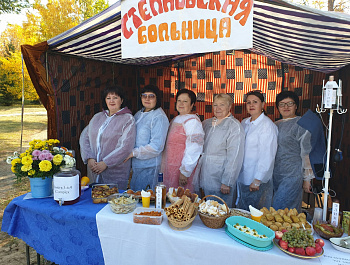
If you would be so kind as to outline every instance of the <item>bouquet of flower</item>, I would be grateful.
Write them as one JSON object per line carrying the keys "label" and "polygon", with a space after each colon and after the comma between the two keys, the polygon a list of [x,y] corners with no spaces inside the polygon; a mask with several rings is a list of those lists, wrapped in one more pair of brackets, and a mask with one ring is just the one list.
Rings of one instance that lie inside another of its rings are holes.
{"label": "bouquet of flower", "polygon": [[51,139],[44,141],[38,140],[34,140],[29,143],[30,147],[23,153],[20,154],[16,151],[13,156],[9,156],[7,159],[7,163],[12,165],[11,170],[16,175],[17,179],[21,181],[22,177],[39,178],[43,178],[47,177],[52,176],[59,171],[61,166],[70,167],[75,167],[75,160],[72,154],[66,148],[57,146],[60,142],[56,139]]}

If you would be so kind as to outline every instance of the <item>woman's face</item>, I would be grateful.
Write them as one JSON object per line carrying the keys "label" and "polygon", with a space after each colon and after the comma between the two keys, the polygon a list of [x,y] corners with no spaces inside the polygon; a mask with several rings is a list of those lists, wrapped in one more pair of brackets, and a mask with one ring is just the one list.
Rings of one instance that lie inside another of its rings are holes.
{"label": "woman's face", "polygon": [[279,102],[278,109],[283,118],[283,119],[292,118],[296,116],[295,112],[296,114],[297,107],[293,99],[289,98],[285,98]]}
{"label": "woman's face", "polygon": [[180,115],[190,114],[192,110],[194,104],[191,104],[191,100],[188,94],[186,93],[184,93],[179,95],[177,100],[176,103],[176,108]]}
{"label": "woman's face", "polygon": [[224,118],[230,113],[231,107],[228,101],[223,99],[215,99],[213,103],[213,108],[214,116],[219,119],[223,119]]}
{"label": "woman's face", "polygon": [[247,106],[247,111],[252,117],[254,119],[258,118],[261,114],[263,110],[265,103],[260,100],[257,96],[253,95],[249,95],[247,98],[246,103],[247,101],[246,108]]}
{"label": "woman's face", "polygon": [[121,108],[121,104],[122,106],[123,101],[120,97],[120,96],[114,93],[108,93],[105,99],[106,103],[107,106],[110,113],[110,115],[112,115],[119,111]]}
{"label": "woman's face", "polygon": [[141,94],[141,99],[143,107],[145,107],[145,110],[143,111],[147,112],[155,108],[157,101],[156,95],[154,93],[150,92],[146,92]]}

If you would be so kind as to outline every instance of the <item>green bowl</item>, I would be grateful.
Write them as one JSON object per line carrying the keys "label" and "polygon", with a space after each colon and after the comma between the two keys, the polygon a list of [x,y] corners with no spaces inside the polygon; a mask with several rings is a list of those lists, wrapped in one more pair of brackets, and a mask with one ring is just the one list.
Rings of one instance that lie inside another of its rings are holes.
{"label": "green bowl", "polygon": [[[228,218],[225,221],[229,232],[236,237],[245,242],[256,247],[263,248],[268,246],[271,245],[272,241],[275,237],[275,232],[269,228],[262,224],[248,218],[240,216],[232,216]],[[258,234],[260,235],[264,235],[267,237],[265,238],[259,238],[252,235],[246,233],[234,227],[237,223],[242,226],[246,226],[250,228],[251,229],[255,229]]]}

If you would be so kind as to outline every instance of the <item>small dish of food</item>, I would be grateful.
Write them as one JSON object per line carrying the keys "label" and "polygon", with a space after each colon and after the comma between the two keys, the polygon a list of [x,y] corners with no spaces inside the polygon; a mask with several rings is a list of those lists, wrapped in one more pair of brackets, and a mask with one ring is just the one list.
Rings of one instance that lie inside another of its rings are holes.
{"label": "small dish of food", "polygon": [[107,199],[110,195],[115,194],[119,192],[117,184],[95,184],[93,185],[92,186],[91,195],[93,202],[93,203],[97,204],[98,203],[107,203]]}
{"label": "small dish of food", "polygon": [[132,212],[136,207],[136,206],[139,201],[140,200],[133,195],[127,194],[123,194],[117,193],[119,194],[114,194],[108,197],[108,202],[112,211],[117,214],[124,214]]}
{"label": "small dish of food", "polygon": [[328,240],[333,237],[333,238],[340,237],[343,235],[343,231],[340,225],[336,227],[331,224],[327,222],[323,222],[317,221],[317,222],[313,224],[313,228],[316,233],[323,238],[328,239]]}
{"label": "small dish of food", "polygon": [[161,225],[164,211],[163,209],[153,208],[151,208],[137,207],[133,213],[133,222],[136,223],[146,224],[157,225]]}

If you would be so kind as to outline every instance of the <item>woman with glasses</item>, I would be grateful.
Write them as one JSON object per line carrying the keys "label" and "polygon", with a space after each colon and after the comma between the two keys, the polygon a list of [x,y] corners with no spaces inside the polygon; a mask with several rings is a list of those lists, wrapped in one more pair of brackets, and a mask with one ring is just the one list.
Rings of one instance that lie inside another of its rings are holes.
{"label": "woman with glasses", "polygon": [[104,90],[102,94],[102,103],[104,111],[95,114],[88,125],[84,129],[80,136],[80,141],[81,155],[83,162],[88,164],[88,172],[92,172],[92,175],[89,174],[91,182],[104,183],[116,183],[120,189],[126,189],[129,177],[131,166],[131,162],[122,163],[131,151],[135,143],[136,130],[135,129],[135,120],[127,106],[126,102],[127,100],[121,88],[119,87],[112,87]]}
{"label": "woman with glasses", "polygon": [[242,123],[245,133],[245,138],[244,159],[242,168],[238,180],[238,208],[249,210],[249,205],[259,209],[263,207],[269,208],[272,203],[273,188],[272,177],[274,166],[274,162],[277,149],[277,140],[278,130],[276,125],[266,115],[264,111],[265,102],[263,94],[258,91],[252,91],[247,93],[246,102],[247,111],[250,115],[250,117],[243,120]]}
{"label": "woman with glasses", "polygon": [[203,190],[205,195],[215,195],[221,198],[227,203],[229,207],[233,207],[233,198],[236,186],[236,182],[243,162],[244,146],[244,131],[239,121],[231,115],[232,100],[231,96],[226,94],[219,94],[214,97],[213,106],[214,117],[203,121],[203,128],[205,132],[204,150],[199,162],[197,171],[199,175],[199,187]]}
{"label": "woman with glasses", "polygon": [[196,101],[196,96],[193,91],[186,89],[180,89],[176,95],[176,108],[179,114],[171,121],[162,160],[162,170],[164,174],[164,184],[168,187],[177,187],[181,186],[193,192],[194,188],[192,183],[194,170],[200,155],[202,153],[204,140],[204,133],[201,122],[198,116],[192,113],[193,108]]}
{"label": "woman with glasses", "polygon": [[303,189],[307,192],[310,192],[310,181],[313,177],[313,173],[309,158],[309,154],[311,150],[311,134],[306,130],[299,126],[297,122],[301,117],[296,114],[297,109],[299,105],[299,98],[293,91],[284,91],[277,95],[276,104],[281,115],[282,119],[275,122],[278,128],[278,147],[275,162],[273,176],[274,193],[273,198],[273,207],[276,209],[295,208],[300,212],[302,199]]}
{"label": "woman with glasses", "polygon": [[157,177],[160,170],[161,160],[161,154],[164,148],[167,133],[169,124],[168,118],[161,107],[161,100],[159,88],[154,85],[146,85],[141,91],[141,95],[142,109],[137,112],[134,117],[136,122],[136,140],[134,148],[126,160],[132,158],[132,166],[133,172],[130,187],[133,191],[145,189],[149,186],[153,190],[157,182]]}

